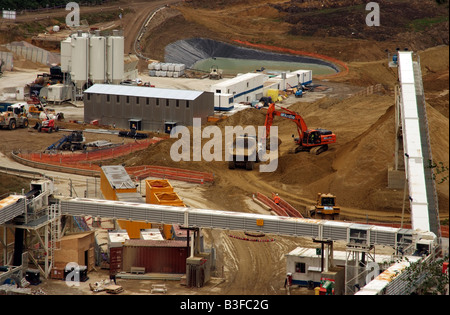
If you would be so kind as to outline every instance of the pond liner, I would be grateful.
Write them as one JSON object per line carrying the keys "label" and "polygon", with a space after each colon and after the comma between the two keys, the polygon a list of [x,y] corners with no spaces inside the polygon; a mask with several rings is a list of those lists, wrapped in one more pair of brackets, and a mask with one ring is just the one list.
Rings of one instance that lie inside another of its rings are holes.
{"label": "pond liner", "polygon": [[277,53],[238,46],[223,42],[205,38],[191,38],[189,39],[180,40],[166,46],[165,51],[165,62],[170,63],[181,63],[185,64],[187,68],[191,68],[198,61],[211,58],[229,58],[255,60],[265,60],[285,62],[305,63],[330,67],[339,73],[339,68],[331,62],[307,56]]}

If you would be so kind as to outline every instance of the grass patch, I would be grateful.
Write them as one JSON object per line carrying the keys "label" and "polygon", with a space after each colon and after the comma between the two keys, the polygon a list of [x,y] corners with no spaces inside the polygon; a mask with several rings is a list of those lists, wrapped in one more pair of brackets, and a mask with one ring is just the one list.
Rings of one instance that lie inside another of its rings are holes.
{"label": "grass patch", "polygon": [[415,31],[422,31],[431,26],[440,23],[445,22],[449,20],[449,16],[442,16],[440,17],[426,18],[414,20],[410,23],[410,27]]}
{"label": "grass patch", "polygon": [[30,187],[30,179],[26,179],[21,177],[14,176],[12,175],[0,174],[0,199],[2,199],[6,197],[10,194],[12,193],[16,193],[21,194],[23,188],[25,192],[28,192]]}

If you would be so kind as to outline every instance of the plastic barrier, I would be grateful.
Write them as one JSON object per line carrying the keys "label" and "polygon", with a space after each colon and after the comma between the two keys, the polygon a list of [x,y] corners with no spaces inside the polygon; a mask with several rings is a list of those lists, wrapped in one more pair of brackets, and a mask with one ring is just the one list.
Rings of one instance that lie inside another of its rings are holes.
{"label": "plastic barrier", "polygon": [[289,214],[282,208],[274,203],[271,199],[264,195],[258,192],[256,196],[256,198],[271,208],[271,210],[275,212],[276,214],[280,216],[284,216],[289,217]]}
{"label": "plastic barrier", "polygon": [[292,49],[273,46],[261,44],[256,44],[245,41],[239,40],[232,40],[235,42],[244,45],[257,48],[286,53],[297,55],[302,55],[311,57],[328,61],[334,64],[341,66],[344,70],[336,74],[326,75],[320,77],[326,77],[343,76],[348,74],[349,70],[348,66],[343,62],[337,59],[324,55],[304,51],[294,50]]}

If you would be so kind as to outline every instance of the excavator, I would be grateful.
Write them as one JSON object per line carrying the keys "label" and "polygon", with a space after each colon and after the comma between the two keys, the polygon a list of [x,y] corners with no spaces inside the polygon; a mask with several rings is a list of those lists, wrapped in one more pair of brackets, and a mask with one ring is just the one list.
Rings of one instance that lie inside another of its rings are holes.
{"label": "excavator", "polygon": [[266,131],[266,139],[270,139],[270,130],[275,116],[279,116],[293,121],[297,126],[299,137],[294,139],[297,146],[293,153],[297,153],[302,151],[306,151],[316,155],[328,150],[328,145],[336,142],[336,135],[331,131],[323,129],[308,129],[308,128],[303,118],[297,113],[286,108],[279,106],[280,110],[276,110],[274,102],[268,106],[265,123]]}

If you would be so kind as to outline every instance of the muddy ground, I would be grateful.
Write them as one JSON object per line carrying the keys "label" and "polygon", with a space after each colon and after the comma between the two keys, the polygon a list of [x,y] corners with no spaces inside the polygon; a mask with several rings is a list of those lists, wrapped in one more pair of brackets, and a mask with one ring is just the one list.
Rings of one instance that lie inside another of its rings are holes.
{"label": "muddy ground", "polygon": [[[287,153],[293,146],[291,135],[296,132],[294,124],[287,124],[281,119],[275,119],[281,140],[279,166],[276,172],[269,174],[239,170],[229,171],[225,162],[173,162],[167,157],[172,141],[161,142],[138,154],[116,161],[130,165],[143,164],[165,165],[214,172],[215,182],[210,185],[187,187],[181,184],[176,187],[187,203],[195,207],[233,211],[256,212],[263,211],[250,201],[253,193],[260,192],[268,195],[275,191],[301,211],[313,203],[317,192],[335,193],[342,208],[342,220],[400,223],[404,191],[387,189],[387,169],[393,165],[394,143],[394,87],[397,81],[396,70],[388,67],[385,49],[392,51],[397,47],[407,47],[420,53],[434,160],[449,166],[448,123],[448,85],[449,79],[448,22],[434,23],[421,32],[405,27],[384,29],[385,35],[394,30],[386,39],[372,38],[381,34],[361,33],[354,39],[351,34],[339,34],[339,27],[329,29],[327,34],[292,19],[301,13],[298,3],[272,0],[262,4],[257,1],[233,1],[233,7],[207,7],[214,2],[196,1],[172,7],[156,19],[144,38],[143,51],[151,59],[164,60],[164,46],[179,39],[201,36],[226,41],[237,39],[324,54],[345,61],[350,69],[347,75],[317,82],[324,85],[341,84],[347,89],[344,93],[329,92],[325,97],[313,102],[300,102],[290,106],[301,114],[309,126],[328,128],[337,134],[338,142],[323,154],[316,156],[301,153],[294,155]],[[249,242],[233,238],[226,231],[204,230],[207,245],[217,248],[217,270],[212,281],[203,289],[187,289],[174,282],[166,282],[170,294],[286,294],[283,285],[286,271],[284,255],[298,246],[316,247],[309,239],[274,236],[276,242],[264,243]],[[39,150],[59,137],[55,134],[39,135],[33,131],[19,130],[12,132],[2,129],[5,139],[0,145],[1,151],[7,153],[14,149]],[[133,39],[146,15],[158,2],[128,1],[119,3],[129,6],[136,14],[125,15],[126,48],[131,52]],[[222,129],[228,125],[264,125],[264,114],[254,109],[248,109],[215,124]],[[441,219],[448,219],[448,171],[441,173],[437,184]],[[66,287],[64,282],[43,281],[42,287],[50,294],[92,294],[87,287],[62,289]],[[124,294],[149,294],[152,281],[120,280],[125,289]],[[383,85],[382,91],[375,95],[347,97],[365,87],[379,83]],[[427,1],[430,7],[416,16],[409,16],[410,22],[437,16],[434,1]],[[91,274],[92,281],[106,277],[104,270]],[[326,18],[313,10],[309,14],[311,20]],[[419,1],[410,1],[410,5],[413,9]],[[140,61],[140,68],[145,69],[147,63]],[[300,290],[297,294],[312,294]],[[403,14],[398,8],[394,13]]]}

